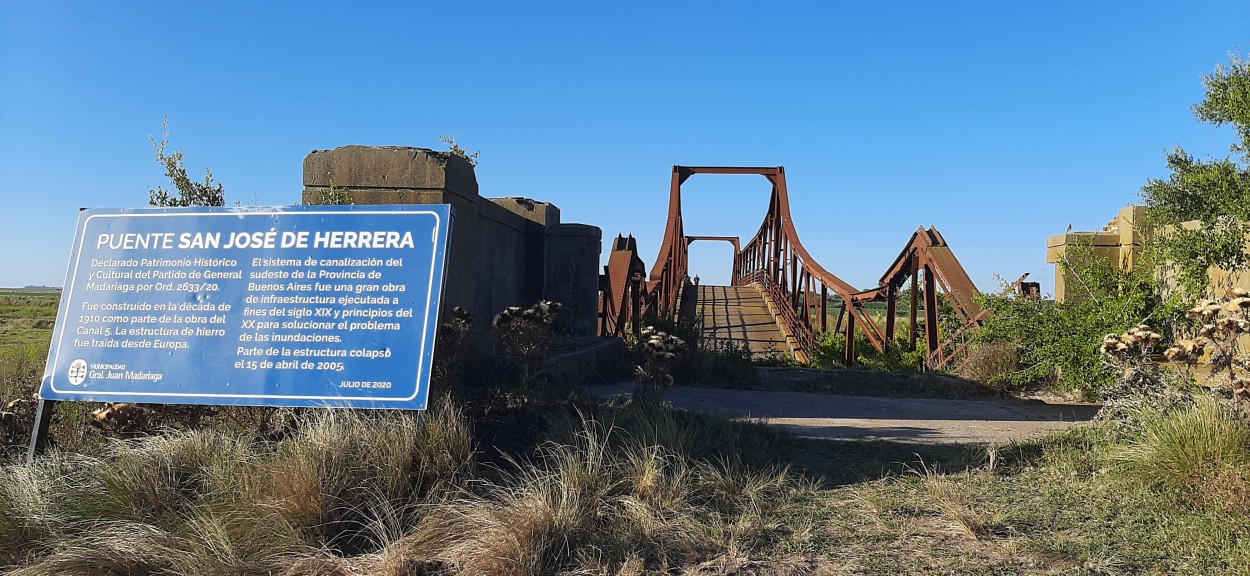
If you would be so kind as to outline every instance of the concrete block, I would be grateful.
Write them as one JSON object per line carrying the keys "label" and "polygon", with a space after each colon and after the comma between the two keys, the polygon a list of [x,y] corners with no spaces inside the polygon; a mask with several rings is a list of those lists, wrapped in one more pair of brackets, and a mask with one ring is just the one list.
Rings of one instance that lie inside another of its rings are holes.
{"label": "concrete block", "polygon": [[491,198],[490,200],[494,203],[507,210],[522,217],[529,221],[542,225],[555,225],[560,223],[560,210],[555,205],[522,197]]}
{"label": "concrete block", "polygon": [[601,234],[597,227],[577,224],[561,224],[559,208],[549,203],[519,197],[484,199],[479,195],[473,167],[461,157],[427,148],[348,146],[310,153],[304,160],[304,203],[319,204],[329,189],[350,195],[354,204],[451,204],[456,213],[449,251],[442,312],[445,317],[457,305],[473,314],[477,328],[485,327],[493,316],[508,306],[527,306],[541,299],[560,301],[565,308],[563,323],[571,335],[595,335]]}
{"label": "concrete block", "polygon": [[473,168],[466,159],[449,153],[422,148],[397,146],[369,146],[351,145],[328,150],[314,150],[304,160],[304,186],[322,187],[382,188],[449,191],[466,196],[477,196],[478,186]]}

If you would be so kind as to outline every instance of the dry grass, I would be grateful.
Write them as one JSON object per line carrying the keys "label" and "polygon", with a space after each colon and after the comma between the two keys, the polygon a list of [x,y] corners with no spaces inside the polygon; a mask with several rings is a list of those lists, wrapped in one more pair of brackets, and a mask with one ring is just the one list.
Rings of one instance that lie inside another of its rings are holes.
{"label": "dry grass", "polygon": [[[603,407],[567,422],[551,420],[550,441],[496,469],[475,464],[470,421],[451,403],[436,404],[429,414],[332,412],[299,415],[290,434],[276,441],[209,431],[181,432],[129,441],[109,440],[98,454],[53,453],[32,467],[10,466],[0,471],[0,562],[17,574],[625,574],[681,574],[1177,573],[1240,574],[1250,560],[1250,520],[1245,513],[1173,499],[1168,485],[1143,483],[1132,461],[1162,463],[1164,451],[1135,454],[1156,437],[1109,426],[1074,430],[1042,440],[999,448],[973,467],[912,459],[911,472],[841,485],[820,485],[773,466],[751,464],[761,452],[785,446],[759,426],[717,423],[667,410]],[[1206,435],[1185,435],[1203,444],[1241,433],[1235,428],[1208,428]],[[1187,458],[1209,462],[1227,450],[1190,447]],[[1225,498],[1214,475],[1196,479],[1215,498]],[[846,458],[822,448],[807,457]],[[738,445],[744,454],[730,458],[726,445]],[[1248,466],[1221,456],[1239,474]],[[1216,411],[1222,427],[1235,414]],[[1177,412],[1166,419],[1198,417]]]}
{"label": "dry grass", "polygon": [[1020,369],[1020,357],[1017,344],[1006,341],[974,343],[970,345],[954,370],[955,374],[965,379],[973,381],[998,390],[1004,390],[1009,387],[1004,381],[1003,377]]}
{"label": "dry grass", "polygon": [[213,431],[185,431],[127,441],[109,440],[98,455],[56,451],[33,466],[8,466],[0,478],[0,562],[16,568],[15,574],[427,573],[496,574],[612,573],[667,571],[731,556],[760,557],[791,533],[784,518],[807,513],[806,526],[814,525],[814,510],[798,513],[816,488],[781,469],[752,469],[727,461],[698,461],[587,417],[580,420],[566,442],[543,443],[531,458],[513,461],[501,470],[481,470],[475,463],[470,422],[452,403],[443,400],[427,414],[332,411],[303,415],[291,435],[273,442]]}
{"label": "dry grass", "polygon": [[586,419],[570,443],[551,443],[540,448],[533,462],[519,463],[499,481],[483,481],[478,489],[442,506],[419,525],[410,543],[425,545],[432,556],[466,574],[528,575],[575,572],[588,564],[598,573],[638,570],[661,570],[697,563],[733,550],[754,550],[769,539],[773,513],[796,496],[795,479],[782,472],[744,471],[720,464],[705,463],[693,468],[679,455],[664,448],[628,440],[615,444],[610,436],[623,432]]}
{"label": "dry grass", "polygon": [[[0,478],[0,547],[4,563],[26,565],[23,573],[75,573],[95,564],[107,573],[180,573],[265,572],[290,564],[291,559],[369,552],[396,538],[401,526],[412,522],[417,505],[454,486],[473,469],[472,439],[467,422],[454,406],[444,401],[427,414],[328,412],[307,416],[296,434],[271,444],[220,432],[195,431],[148,437],[134,441],[109,441],[100,455],[56,452],[33,466],[8,466]],[[141,554],[132,552],[134,534],[153,543]]]}

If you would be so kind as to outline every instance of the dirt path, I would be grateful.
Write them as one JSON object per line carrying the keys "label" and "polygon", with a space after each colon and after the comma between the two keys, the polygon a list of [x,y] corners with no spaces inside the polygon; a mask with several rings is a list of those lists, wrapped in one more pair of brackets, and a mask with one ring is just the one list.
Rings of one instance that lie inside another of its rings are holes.
{"label": "dirt path", "polygon": [[[930,444],[964,443],[997,444],[1034,437],[1087,422],[1097,410],[1097,406],[1079,405],[1057,405],[1009,400],[961,400],[846,396],[814,393],[681,387],[674,387],[665,394],[664,400],[679,408],[715,413],[732,418],[759,418],[801,437],[832,439],[873,439]],[[590,394],[605,397],[631,393],[631,383],[611,386],[594,386],[587,389]]]}

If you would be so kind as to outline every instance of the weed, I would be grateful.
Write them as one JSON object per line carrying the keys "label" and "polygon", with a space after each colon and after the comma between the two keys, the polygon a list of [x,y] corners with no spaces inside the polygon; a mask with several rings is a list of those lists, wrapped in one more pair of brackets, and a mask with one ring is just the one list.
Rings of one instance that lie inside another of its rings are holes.
{"label": "weed", "polygon": [[695,383],[747,383],[756,381],[759,377],[755,366],[767,363],[754,358],[749,348],[743,343],[724,340],[708,342],[699,338],[693,348],[690,360],[685,363],[690,367],[683,373],[681,363],[675,370],[675,376],[678,380]]}
{"label": "weed", "polygon": [[[909,350],[910,345],[905,336],[899,335],[884,353],[878,352],[873,346],[864,332],[856,331],[856,365],[864,368],[882,371],[899,372],[920,372],[924,362],[924,351],[918,347],[916,350]],[[846,337],[844,333],[830,331],[822,334],[817,343],[817,349],[813,357],[813,365],[824,367],[834,367],[841,366],[844,359]]]}
{"label": "weed", "polygon": [[662,395],[673,383],[672,371],[674,366],[686,351],[685,341],[649,326],[641,331],[641,339],[638,350],[644,360],[635,369],[634,381],[635,387],[633,397],[636,402],[649,405],[658,405]]}
{"label": "weed", "polygon": [[1235,403],[1250,412],[1250,353],[1242,349],[1242,341],[1250,332],[1250,292],[1242,288],[1234,288],[1227,293],[1223,301],[1208,300],[1188,311],[1187,316],[1201,323],[1197,337],[1190,340],[1182,340],[1164,353],[1169,359],[1184,367],[1189,367],[1201,361],[1204,350],[1211,350],[1205,362],[1212,368],[1212,376],[1220,378]]}

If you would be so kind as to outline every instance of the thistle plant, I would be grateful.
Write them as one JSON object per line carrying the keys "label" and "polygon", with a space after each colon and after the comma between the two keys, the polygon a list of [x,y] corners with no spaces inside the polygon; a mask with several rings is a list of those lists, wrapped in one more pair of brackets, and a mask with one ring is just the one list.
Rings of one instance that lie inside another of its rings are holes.
{"label": "thistle plant", "polygon": [[537,377],[541,375],[545,359],[552,347],[553,335],[551,326],[563,307],[559,302],[543,300],[527,308],[509,307],[496,315],[492,321],[492,327],[503,346],[508,358],[516,363],[521,372],[520,379],[523,385],[532,384]]}
{"label": "thistle plant", "polygon": [[1121,371],[1121,376],[1104,392],[1104,407],[1100,414],[1101,418],[1115,417],[1124,420],[1130,420],[1144,408],[1174,406],[1186,404],[1191,400],[1189,392],[1176,385],[1173,377],[1161,370],[1157,362],[1158,356],[1157,351],[1164,339],[1160,333],[1153,331],[1149,325],[1141,324],[1121,333],[1108,334],[1103,339],[1100,350],[1107,365]]}
{"label": "thistle plant", "polygon": [[645,405],[658,405],[661,395],[673,384],[672,369],[686,349],[685,343],[682,339],[659,330],[652,326],[647,326],[640,333],[639,349],[643,358],[642,363],[635,368],[634,383],[635,383],[634,400]]}
{"label": "thistle plant", "polygon": [[28,439],[34,419],[38,400],[37,395],[32,393],[8,402],[0,411],[0,455],[7,449],[19,447]]}
{"label": "thistle plant", "polygon": [[1155,348],[1162,340],[1162,335],[1153,331],[1147,324],[1141,324],[1128,330],[1121,334],[1109,334],[1103,338],[1102,351],[1112,362],[1115,366],[1128,369],[1140,368],[1151,364]]}
{"label": "thistle plant", "polygon": [[1212,379],[1219,387],[1228,389],[1234,402],[1244,407],[1250,407],[1250,354],[1243,347],[1243,342],[1250,334],[1250,292],[1243,288],[1233,288],[1227,292],[1223,300],[1206,300],[1188,311],[1187,316],[1198,321],[1201,325],[1195,338],[1179,341],[1165,352],[1166,357],[1178,365],[1188,369],[1199,363],[1204,363],[1210,367]]}

